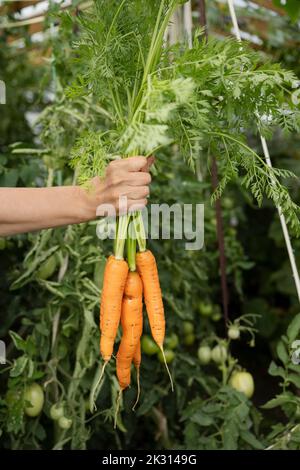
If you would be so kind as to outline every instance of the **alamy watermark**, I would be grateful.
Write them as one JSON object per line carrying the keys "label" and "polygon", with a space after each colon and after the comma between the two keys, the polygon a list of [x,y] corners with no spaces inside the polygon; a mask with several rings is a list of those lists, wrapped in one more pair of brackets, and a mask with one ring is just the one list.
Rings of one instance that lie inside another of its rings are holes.
{"label": "alamy watermark", "polygon": [[6,86],[4,81],[0,80],[0,104],[6,104]]}
{"label": "alamy watermark", "polygon": [[[172,205],[164,204],[152,204],[142,209],[131,207],[129,211],[141,210],[143,220],[145,228],[146,238],[167,240],[172,238],[176,240],[185,240],[185,250],[202,250],[204,243],[204,204],[182,204],[176,203]],[[106,217],[98,222],[96,232],[99,239],[114,239],[116,234],[116,210],[111,204],[102,205],[97,208],[97,214]],[[125,214],[126,210],[126,202],[123,197],[118,208],[122,207]],[[131,226],[129,229],[132,237],[135,236]]]}

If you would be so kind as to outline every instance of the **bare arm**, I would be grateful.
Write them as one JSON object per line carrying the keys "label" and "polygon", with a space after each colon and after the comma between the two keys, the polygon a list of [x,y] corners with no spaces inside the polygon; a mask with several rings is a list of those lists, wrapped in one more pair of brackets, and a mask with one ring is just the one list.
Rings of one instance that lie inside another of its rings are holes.
{"label": "bare arm", "polygon": [[118,209],[119,196],[127,196],[127,210],[136,203],[141,207],[147,203],[146,197],[149,193],[149,185],[151,180],[149,168],[154,160],[143,157],[133,157],[125,160],[117,160],[109,164],[105,176],[101,181],[98,177],[91,180],[92,188],[88,191],[78,186],[73,186],[42,188],[0,188],[0,236],[10,235],[20,233],[84,222],[95,219],[96,215],[104,215],[101,211],[101,206],[109,204]]}

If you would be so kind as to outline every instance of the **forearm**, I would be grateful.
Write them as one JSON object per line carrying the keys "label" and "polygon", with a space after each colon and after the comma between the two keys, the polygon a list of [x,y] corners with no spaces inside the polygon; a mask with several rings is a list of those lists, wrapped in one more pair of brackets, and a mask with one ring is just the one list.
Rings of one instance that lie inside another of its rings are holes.
{"label": "forearm", "polygon": [[0,188],[0,236],[9,235],[71,224],[85,222],[96,217],[96,209],[98,202],[94,196],[89,194],[81,188],[77,186],[67,186],[63,187],[39,188]]}

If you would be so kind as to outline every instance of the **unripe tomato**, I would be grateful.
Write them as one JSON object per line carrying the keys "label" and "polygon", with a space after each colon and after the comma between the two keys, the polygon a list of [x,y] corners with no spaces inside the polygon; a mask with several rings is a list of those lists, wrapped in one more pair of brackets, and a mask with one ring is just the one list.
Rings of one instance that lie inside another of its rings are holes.
{"label": "unripe tomato", "polygon": [[198,307],[199,309],[200,314],[207,317],[211,316],[212,312],[213,312],[213,308],[212,304],[205,302],[200,302]]}
{"label": "unripe tomato", "polygon": [[183,341],[186,346],[190,346],[194,344],[195,340],[195,336],[194,333],[190,333],[190,334],[184,336],[184,337]]}
{"label": "unripe tomato", "polygon": [[64,416],[63,416],[58,419],[58,424],[61,429],[68,430],[72,425],[72,419],[70,419]]}
{"label": "unripe tomato", "polygon": [[218,310],[214,312],[211,317],[212,321],[217,322],[218,320],[219,322],[222,317],[222,315],[220,311]]}
{"label": "unripe tomato", "polygon": [[229,197],[224,197],[222,201],[222,204],[224,208],[229,210],[232,209],[233,209],[234,205],[234,200]]}
{"label": "unripe tomato", "polygon": [[143,352],[147,355],[151,355],[150,356],[158,353],[159,352],[159,348],[158,346],[151,337],[147,335],[143,335],[141,339],[141,348]]}
{"label": "unripe tomato", "polygon": [[188,321],[184,321],[183,324],[183,331],[184,335],[187,335],[194,332],[194,326],[192,322]]}
{"label": "unripe tomato", "polygon": [[34,417],[38,416],[41,412],[44,404],[44,393],[42,387],[38,384],[33,382],[30,386],[26,387],[24,394],[25,404],[25,414],[30,417]]}
{"label": "unripe tomato", "polygon": [[225,361],[227,357],[227,350],[225,346],[220,344],[221,345],[217,344],[212,350],[211,355],[212,359],[215,363],[219,364]]}
{"label": "unripe tomato", "polygon": [[[164,352],[165,356],[165,359],[167,364],[171,363],[174,359],[175,358],[175,354],[173,350],[169,350],[167,348]],[[158,355],[158,360],[162,363],[166,362],[164,360],[164,358],[162,352],[163,351],[159,351]]]}
{"label": "unripe tomato", "polygon": [[62,405],[60,404],[55,404],[51,406],[50,411],[50,415],[51,419],[56,420],[57,420],[63,416],[64,414],[64,410]]}
{"label": "unripe tomato", "polygon": [[211,348],[208,346],[200,346],[198,350],[198,356],[199,360],[202,365],[206,365],[210,362],[211,358]]}
{"label": "unripe tomato", "polygon": [[36,273],[36,276],[38,279],[45,280],[51,277],[54,273],[57,267],[57,258],[55,254],[52,254],[47,260],[43,262],[39,268]]}
{"label": "unripe tomato", "polygon": [[228,330],[228,337],[233,340],[236,340],[240,338],[240,331],[238,327],[239,326],[233,325]]}
{"label": "unripe tomato", "polygon": [[177,337],[176,333],[172,333],[171,335],[166,337],[165,341],[165,345],[166,349],[174,349],[178,346],[179,342],[178,335]]}
{"label": "unripe tomato", "polygon": [[0,238],[0,250],[4,250],[6,245],[6,241],[5,238],[1,237]]}
{"label": "unripe tomato", "polygon": [[251,398],[254,392],[254,381],[252,376],[249,372],[243,371],[238,371],[232,373],[229,383],[231,387],[240,392],[245,394],[247,398]]}

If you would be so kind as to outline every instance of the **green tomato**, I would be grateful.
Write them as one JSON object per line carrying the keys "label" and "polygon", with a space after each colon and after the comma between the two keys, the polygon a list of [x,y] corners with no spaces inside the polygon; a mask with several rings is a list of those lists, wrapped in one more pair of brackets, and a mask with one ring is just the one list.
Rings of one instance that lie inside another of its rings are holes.
{"label": "green tomato", "polygon": [[[167,348],[164,352],[165,356],[165,359],[167,364],[171,363],[174,359],[175,358],[175,354],[173,350],[169,350]],[[161,363],[165,363],[162,351],[159,351],[158,356],[157,354],[158,359]]]}
{"label": "green tomato", "polygon": [[26,387],[24,394],[25,404],[25,414],[30,417],[34,417],[38,416],[41,412],[44,404],[44,393],[42,387],[38,384],[33,382],[30,386]]}
{"label": "green tomato", "polygon": [[222,200],[222,204],[224,208],[230,210],[231,208],[232,210],[234,206],[234,202],[232,198],[228,197],[224,197]]}
{"label": "green tomato", "polygon": [[61,429],[68,430],[72,425],[72,419],[70,419],[64,416],[63,416],[58,419],[58,424]]}
{"label": "green tomato", "polygon": [[52,254],[47,260],[43,262],[37,271],[36,276],[37,279],[45,280],[49,278],[53,275],[56,270],[57,266],[57,258],[55,254]]}
{"label": "green tomato", "polygon": [[214,312],[211,317],[212,321],[216,322],[221,321],[219,320],[223,317],[222,316],[221,312],[217,310],[217,311]]}
{"label": "green tomato", "polygon": [[227,350],[225,346],[220,344],[221,345],[217,344],[212,350],[211,353],[211,357],[214,362],[218,364],[219,364],[225,361],[227,357]]}
{"label": "green tomato", "polygon": [[203,346],[200,346],[198,350],[198,356],[199,360],[202,365],[206,365],[210,362],[211,358],[211,348],[208,346]]}
{"label": "green tomato", "polygon": [[62,405],[60,404],[53,404],[50,409],[50,415],[51,419],[56,420],[57,420],[63,416],[64,414],[64,410]]}
{"label": "green tomato", "polygon": [[167,349],[174,349],[178,346],[179,342],[178,335],[177,337],[176,333],[172,333],[171,335],[166,337],[165,341],[165,345]]}
{"label": "green tomato", "polygon": [[158,353],[159,352],[159,348],[158,346],[151,337],[147,335],[143,335],[141,339],[141,348],[142,350],[145,354],[150,356]]}
{"label": "green tomato", "polygon": [[241,371],[237,371],[232,373],[229,383],[231,387],[240,392],[245,394],[247,398],[251,398],[254,392],[254,381],[252,376],[249,372],[245,371],[239,372]]}
{"label": "green tomato", "polygon": [[4,250],[6,246],[6,242],[5,238],[1,237],[0,238],[0,250]]}
{"label": "green tomato", "polygon": [[228,230],[228,235],[233,238],[235,238],[237,234],[237,232],[236,228],[232,227],[229,227]]}
{"label": "green tomato", "polygon": [[194,344],[195,340],[195,336],[194,333],[190,333],[190,334],[184,336],[184,337],[183,341],[186,346],[190,346]]}
{"label": "green tomato", "polygon": [[200,302],[198,307],[201,315],[207,317],[211,316],[213,312],[213,305],[209,303],[204,302]]}
{"label": "green tomato", "polygon": [[234,325],[232,325],[228,330],[228,337],[233,340],[236,340],[240,338],[240,331],[238,326]]}
{"label": "green tomato", "polygon": [[193,323],[188,321],[184,321],[183,324],[183,331],[184,335],[186,335],[190,334],[194,332],[194,327]]}

